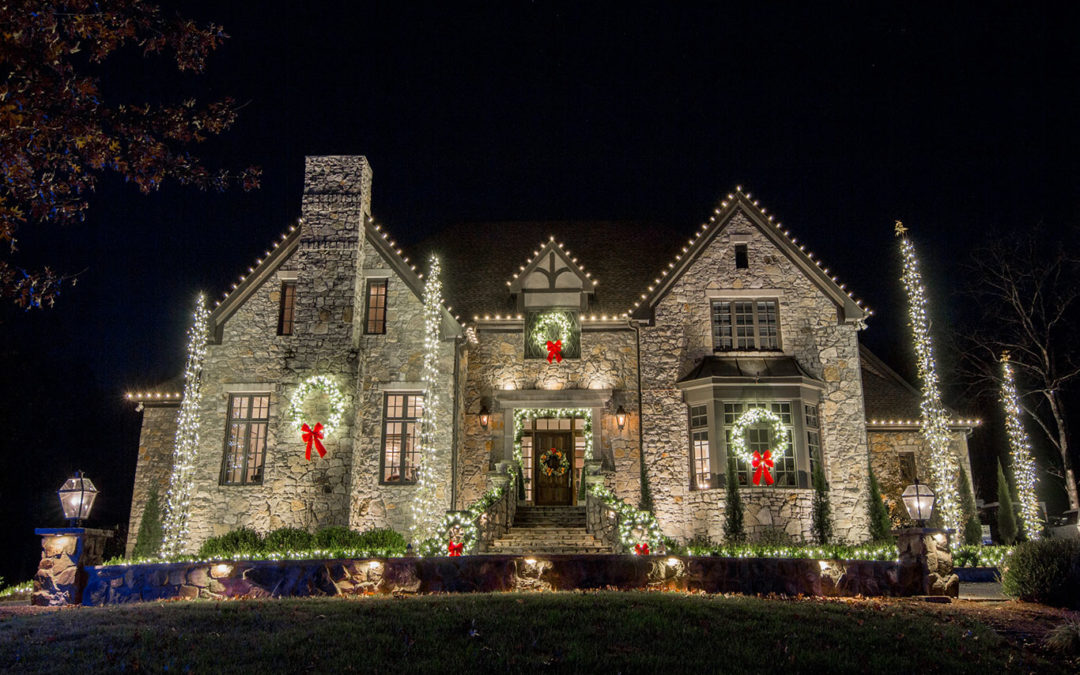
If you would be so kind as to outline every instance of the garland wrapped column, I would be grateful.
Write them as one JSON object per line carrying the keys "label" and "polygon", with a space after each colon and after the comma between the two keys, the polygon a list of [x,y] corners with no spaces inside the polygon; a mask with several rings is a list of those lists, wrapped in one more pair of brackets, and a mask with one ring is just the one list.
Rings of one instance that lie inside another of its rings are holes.
{"label": "garland wrapped column", "polygon": [[1042,527],[1035,488],[1037,480],[1036,467],[1029,439],[1020,419],[1021,409],[1009,355],[1006,350],[1001,358],[1003,372],[1001,398],[1005,411],[1006,427],[1011,448],[1013,477],[1016,485],[1023,531],[1029,541],[1038,540],[1041,536]]}
{"label": "garland wrapped column", "polygon": [[181,554],[188,539],[191,495],[194,473],[194,462],[199,443],[199,412],[201,400],[201,374],[206,352],[209,313],[204,296],[199,294],[192,327],[188,331],[188,357],[184,373],[185,381],[182,402],[178,413],[172,471],[166,499],[163,526],[164,533],[161,552],[162,557],[169,557]]}
{"label": "garland wrapped column", "polygon": [[960,532],[963,522],[957,485],[958,475],[958,462],[951,448],[948,428],[949,416],[941,400],[938,377],[933,352],[925,292],[914,248],[906,234],[907,229],[897,220],[894,233],[901,238],[901,250],[903,258],[903,271],[902,278],[909,300],[909,320],[913,333],[913,338],[919,376],[922,383],[922,395],[920,420],[922,433],[930,447],[931,461],[931,472],[936,492],[936,506],[946,528]]}
{"label": "garland wrapped column", "polygon": [[433,255],[430,260],[430,267],[423,294],[424,310],[425,346],[422,370],[422,380],[424,388],[424,403],[419,434],[419,462],[417,484],[412,506],[413,516],[412,539],[417,542],[422,542],[433,536],[444,514],[445,506],[438,498],[437,489],[439,478],[434,463],[436,449],[435,438],[438,428],[439,397],[438,392],[438,356],[442,300],[440,275],[441,267],[438,258]]}

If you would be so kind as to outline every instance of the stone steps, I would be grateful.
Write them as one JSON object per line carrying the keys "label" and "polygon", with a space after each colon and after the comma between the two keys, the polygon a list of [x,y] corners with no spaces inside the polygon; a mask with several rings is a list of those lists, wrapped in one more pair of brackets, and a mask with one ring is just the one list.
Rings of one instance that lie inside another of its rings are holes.
{"label": "stone steps", "polygon": [[615,552],[611,548],[586,531],[586,515],[584,507],[550,506],[519,506],[516,511],[513,526],[507,534],[493,542],[488,553],[521,555],[530,554],[610,554]]}

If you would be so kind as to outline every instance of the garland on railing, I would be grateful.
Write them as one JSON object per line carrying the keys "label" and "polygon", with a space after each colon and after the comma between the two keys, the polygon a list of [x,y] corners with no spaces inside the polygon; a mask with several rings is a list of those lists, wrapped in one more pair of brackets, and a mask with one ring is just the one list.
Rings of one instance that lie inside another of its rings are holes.
{"label": "garland on railing", "polygon": [[618,516],[619,537],[622,545],[638,554],[649,552],[659,553],[663,545],[663,535],[655,518],[650,512],[637,509],[620,498],[612,491],[598,484],[590,487],[590,492],[615,512]]}
{"label": "garland on railing", "polygon": [[[508,490],[515,490],[516,474],[512,471],[509,475],[509,483],[504,487],[494,486],[484,493],[463,512],[452,512],[445,515],[436,528],[436,535],[423,541],[420,546],[420,555],[426,557],[467,554],[472,553],[479,542],[479,529],[477,522],[484,513],[504,496]],[[464,545],[456,550],[451,550],[451,543]]]}

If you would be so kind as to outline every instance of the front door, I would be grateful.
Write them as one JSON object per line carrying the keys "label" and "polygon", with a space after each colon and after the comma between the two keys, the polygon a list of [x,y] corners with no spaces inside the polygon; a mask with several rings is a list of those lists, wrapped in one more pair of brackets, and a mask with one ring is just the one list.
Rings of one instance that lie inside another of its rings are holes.
{"label": "front door", "polygon": [[573,495],[572,484],[573,448],[571,432],[555,432],[535,431],[533,453],[534,461],[533,484],[535,488],[534,501],[535,505],[571,505]]}

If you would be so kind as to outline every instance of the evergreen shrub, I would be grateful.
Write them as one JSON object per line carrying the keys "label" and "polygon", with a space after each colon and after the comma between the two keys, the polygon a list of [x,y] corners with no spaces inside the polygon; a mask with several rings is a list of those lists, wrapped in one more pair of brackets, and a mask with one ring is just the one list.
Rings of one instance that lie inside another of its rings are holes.
{"label": "evergreen shrub", "polygon": [[241,528],[227,533],[218,537],[212,537],[206,540],[199,549],[198,557],[204,559],[220,559],[241,557],[245,554],[262,552],[264,544],[262,537],[255,531],[247,528]]}
{"label": "evergreen shrub", "polygon": [[316,540],[314,535],[304,529],[285,527],[269,532],[264,541],[264,551],[272,553],[287,553],[293,551],[307,551],[315,548]]}
{"label": "evergreen shrub", "polygon": [[334,550],[357,549],[361,548],[361,534],[343,526],[328,526],[317,531],[314,536],[315,540],[315,547],[322,550]]}
{"label": "evergreen shrub", "polygon": [[357,548],[373,552],[385,553],[391,555],[401,555],[405,553],[407,544],[406,540],[401,534],[390,528],[376,528],[364,532],[359,535]]}
{"label": "evergreen shrub", "polygon": [[1033,542],[1025,542],[1014,547],[1002,579],[1002,589],[1005,594],[1021,600],[1053,606],[1080,609],[1080,539],[1045,539]]}

